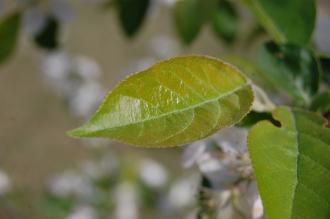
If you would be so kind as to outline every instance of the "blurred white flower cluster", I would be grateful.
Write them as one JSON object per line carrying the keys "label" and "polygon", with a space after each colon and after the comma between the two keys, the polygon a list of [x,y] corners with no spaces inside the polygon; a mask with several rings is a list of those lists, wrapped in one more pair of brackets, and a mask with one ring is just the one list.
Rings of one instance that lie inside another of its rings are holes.
{"label": "blurred white flower cluster", "polygon": [[98,64],[88,57],[82,56],[73,56],[60,50],[59,52],[44,54],[41,65],[41,69],[43,73],[45,81],[57,94],[59,96],[64,99],[72,113],[78,116],[85,117],[89,116],[93,112],[94,112],[101,99],[105,93],[105,91],[102,87],[99,82],[101,74],[101,71]]}
{"label": "blurred white flower cluster", "polygon": [[[142,219],[143,212],[149,209],[157,212],[157,218],[175,218],[179,215],[184,215],[189,216],[193,208],[198,184],[198,177],[194,176],[189,176],[182,178],[173,178],[162,164],[154,160],[139,158],[134,158],[127,160],[121,160],[112,154],[107,153],[95,159],[83,162],[79,169],[66,171],[53,177],[49,182],[48,187],[48,192],[44,200],[48,207],[44,209],[56,209],[57,212],[65,212],[58,218],[71,219],[96,219],[100,218],[119,219]],[[48,214],[54,216],[54,212]]]}
{"label": "blurred white flower cluster", "polygon": [[200,171],[203,177],[199,189],[199,218],[233,219],[248,218],[259,219],[263,217],[263,211],[261,201],[257,189],[250,160],[248,155],[246,143],[247,139],[247,130],[240,128],[232,127],[221,130],[222,131],[206,140],[201,141],[188,145],[183,156],[183,166],[187,168],[196,165]]}

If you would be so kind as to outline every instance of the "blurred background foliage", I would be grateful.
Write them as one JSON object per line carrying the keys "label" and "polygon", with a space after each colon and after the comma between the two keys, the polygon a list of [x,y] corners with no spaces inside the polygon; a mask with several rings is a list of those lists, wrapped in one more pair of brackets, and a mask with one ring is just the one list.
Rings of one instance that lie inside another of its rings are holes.
{"label": "blurred background foliage", "polygon": [[[272,104],[259,92],[261,103],[254,105],[254,111],[233,130],[225,130],[214,137],[182,148],[155,150],[136,148],[103,140],[76,140],[68,138],[64,133],[88,118],[94,111],[107,91],[129,74],[143,69],[162,59],[182,54],[198,53],[222,58],[236,64],[256,84],[264,89],[274,102],[309,107],[329,117],[330,100],[329,96],[330,12],[329,2],[325,0],[316,1],[317,17],[313,11],[313,0],[303,7],[299,1],[269,1],[277,3],[268,5],[260,1],[264,12],[256,11],[255,1],[212,0],[25,0],[0,0],[0,218],[67,219],[83,219],[112,218],[116,219],[187,218],[263,218],[262,209],[246,150],[245,139],[245,128],[261,119],[273,120],[267,110]],[[290,10],[299,17],[290,16]],[[305,17],[304,23],[299,15]],[[272,26],[269,21],[276,21]]]}

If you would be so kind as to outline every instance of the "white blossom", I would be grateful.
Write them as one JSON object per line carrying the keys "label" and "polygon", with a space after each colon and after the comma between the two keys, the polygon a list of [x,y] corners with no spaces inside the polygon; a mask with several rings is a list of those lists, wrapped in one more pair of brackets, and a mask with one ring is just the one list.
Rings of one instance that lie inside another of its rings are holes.
{"label": "white blossom", "polygon": [[167,172],[164,167],[160,164],[153,160],[147,159],[146,159],[141,162],[140,167],[140,171],[139,171],[142,181],[152,188],[160,188],[165,186],[168,180],[168,176]]}
{"label": "white blossom", "polygon": [[84,200],[89,200],[93,198],[95,192],[90,181],[86,178],[76,172],[68,170],[61,174],[56,176],[50,181],[49,186],[50,192],[54,195],[61,197],[66,197],[73,196],[79,199]]}
{"label": "white blossom", "polygon": [[214,189],[227,189],[241,177],[249,176],[252,172],[252,168],[249,160],[247,154],[246,140],[247,136],[247,131],[240,128],[233,127],[229,128],[226,128],[217,134],[205,140],[193,143],[186,148],[183,157],[183,166],[188,167],[193,165],[191,164],[196,164],[203,175],[209,179]]}
{"label": "white blossom", "polygon": [[78,87],[76,91],[74,92],[75,94],[70,103],[70,108],[75,114],[79,116],[86,117],[90,115],[96,110],[97,106],[101,101],[101,99],[104,95],[104,91],[100,84],[96,82],[90,82],[82,85]]}
{"label": "white blossom", "polygon": [[200,141],[198,141],[186,146],[182,157],[182,166],[186,168],[192,167],[203,154],[207,148],[207,144],[209,144],[204,140]]}
{"label": "white blossom", "polygon": [[173,208],[174,209],[180,209],[186,207],[190,205],[194,199],[197,190],[196,179],[195,177],[187,177],[187,178],[176,181],[171,187],[168,194],[167,200],[169,204],[169,206]]}
{"label": "white blossom", "polygon": [[80,206],[78,206],[74,208],[72,212],[65,218],[67,219],[96,219],[96,213],[94,209],[90,206],[84,205]]}
{"label": "white blossom", "polygon": [[74,114],[85,118],[95,111],[105,93],[105,91],[99,82],[101,71],[97,63],[85,56],[73,56],[65,52],[61,51],[54,53],[46,54],[43,59],[41,67],[46,83],[62,98],[66,101],[70,109]]}
{"label": "white blossom", "polygon": [[117,159],[112,155],[110,154],[106,154],[108,155],[103,156],[100,160],[96,161],[89,160],[84,162],[83,163],[81,167],[83,173],[92,179],[99,179],[106,176],[111,176],[115,171],[117,167],[118,163]]}
{"label": "white blossom", "polygon": [[114,219],[137,219],[138,217],[138,207],[136,190],[133,184],[126,182],[128,183],[123,183],[118,186],[116,190],[115,197],[116,204],[115,213]]}
{"label": "white blossom", "polygon": [[213,137],[214,140],[224,152],[233,158],[234,158],[246,152],[247,150],[247,144],[246,146],[247,138],[247,130],[242,128],[235,127],[231,127],[229,128],[225,128],[223,129],[215,135]]}
{"label": "white blossom", "polygon": [[264,213],[262,201],[259,195],[258,197],[255,201],[253,205],[252,212],[252,218],[255,219],[261,219],[263,217]]}
{"label": "white blossom", "polygon": [[85,79],[88,80],[97,80],[99,79],[101,75],[101,71],[100,67],[95,61],[88,57],[80,55],[74,57],[73,62],[74,62],[73,65],[74,65],[76,69],[74,70]]}

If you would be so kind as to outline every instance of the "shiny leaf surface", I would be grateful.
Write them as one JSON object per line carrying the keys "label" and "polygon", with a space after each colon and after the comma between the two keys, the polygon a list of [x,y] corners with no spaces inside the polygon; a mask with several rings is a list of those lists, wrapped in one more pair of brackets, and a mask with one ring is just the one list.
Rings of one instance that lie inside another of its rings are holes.
{"label": "shiny leaf surface", "polygon": [[275,110],[273,114],[274,118],[280,123],[280,128],[267,121],[263,121],[256,124],[250,131],[248,141],[249,149],[259,189],[268,219],[328,219],[330,215],[330,158],[330,129],[325,127],[325,120],[320,116],[311,112],[299,110],[293,110],[287,107],[282,107]]}
{"label": "shiny leaf surface", "polygon": [[240,72],[232,66],[219,60],[203,56],[186,56],[171,59],[158,63],[146,70],[130,76],[113,89],[105,99],[97,112],[85,126],[69,132],[69,135],[79,137],[107,137],[122,142],[139,146],[156,147],[176,146],[191,142],[205,137],[224,127],[236,124],[249,112],[253,99],[252,89]]}

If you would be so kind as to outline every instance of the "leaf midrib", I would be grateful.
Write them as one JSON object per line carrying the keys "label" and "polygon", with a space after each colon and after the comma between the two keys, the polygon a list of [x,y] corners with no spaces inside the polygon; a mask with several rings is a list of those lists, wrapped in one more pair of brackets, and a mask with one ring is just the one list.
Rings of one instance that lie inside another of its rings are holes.
{"label": "leaf midrib", "polygon": [[[314,160],[309,156],[308,155],[301,152],[300,149],[300,142],[299,144],[300,135],[305,133],[300,133],[296,123],[296,115],[291,110],[291,113],[293,117],[294,126],[296,135],[297,149],[296,168],[296,181],[293,194],[292,197],[292,204],[290,210],[290,217],[288,218],[293,218],[293,214],[295,202],[297,200],[296,198],[296,194],[298,185],[300,185],[311,191],[322,200],[327,204],[330,206],[330,205],[327,200],[324,200],[323,197],[319,196],[320,195],[310,188],[308,186],[301,182],[299,182],[299,163],[301,158],[305,156],[325,169],[325,170],[329,171],[329,170],[319,163]],[[308,135],[307,132],[306,135]]]}
{"label": "leaf midrib", "polygon": [[250,85],[247,83],[245,83],[245,84],[234,89],[228,92],[211,99],[201,102],[185,108],[161,114],[158,116],[149,117],[149,118],[134,122],[112,127],[107,128],[100,130],[95,130],[95,132],[102,131],[104,131],[112,129],[120,128],[141,123],[142,123],[153,120],[168,116],[174,114],[179,113],[193,109],[212,102],[216,101],[233,94],[238,91],[242,90]]}
{"label": "leaf midrib", "polygon": [[299,138],[299,134],[296,122],[296,118],[295,115],[291,109],[290,112],[292,116],[294,125],[294,129],[297,148],[296,166],[295,183],[293,191],[291,203],[289,215],[289,218],[292,218],[292,216],[296,199],[295,197],[296,197],[297,188],[299,183],[299,163],[300,157]]}

